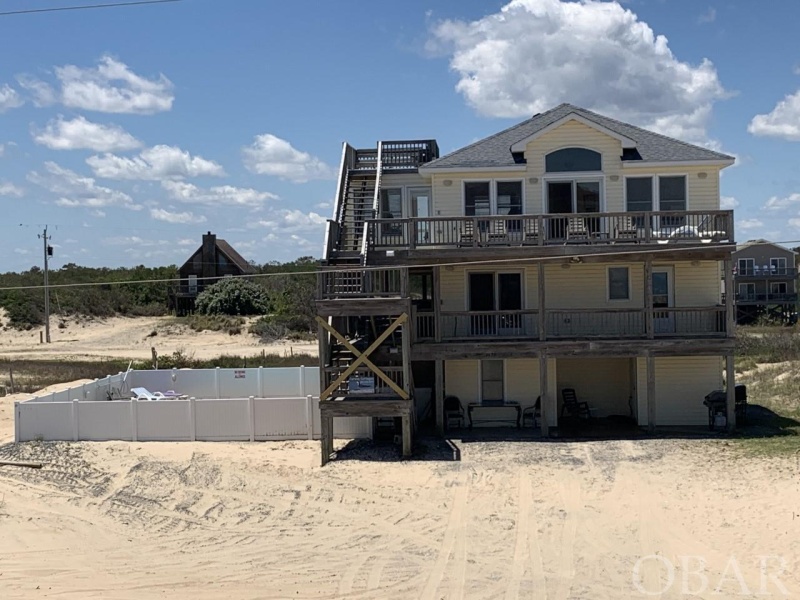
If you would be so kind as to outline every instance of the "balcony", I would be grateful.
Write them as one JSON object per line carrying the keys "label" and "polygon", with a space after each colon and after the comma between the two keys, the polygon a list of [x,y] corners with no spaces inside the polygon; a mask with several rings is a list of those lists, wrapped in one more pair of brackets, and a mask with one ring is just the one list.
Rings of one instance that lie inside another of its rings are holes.
{"label": "balcony", "polygon": [[725,306],[705,307],[657,308],[653,310],[652,333],[647,332],[648,315],[646,309],[549,309],[545,311],[544,330],[541,331],[538,310],[471,312],[440,312],[438,324],[433,311],[417,311],[415,315],[415,342],[422,343],[436,341],[446,342],[481,341],[535,340],[544,341],[592,339],[600,340],[645,339],[676,337],[685,338],[723,338],[727,336]]}
{"label": "balcony", "polygon": [[798,293],[738,293],[735,297],[736,303],[771,304],[792,303],[798,300]]}
{"label": "balcony", "polygon": [[791,278],[796,277],[797,273],[796,269],[775,267],[770,268],[767,264],[761,268],[757,267],[740,269],[736,270],[735,274],[737,278],[769,278],[773,277],[780,278]]}
{"label": "balcony", "polygon": [[433,250],[451,248],[470,248],[569,245],[650,244],[731,244],[733,240],[733,211],[663,211],[647,212],[602,213],[449,217],[434,217],[367,220],[369,250]]}

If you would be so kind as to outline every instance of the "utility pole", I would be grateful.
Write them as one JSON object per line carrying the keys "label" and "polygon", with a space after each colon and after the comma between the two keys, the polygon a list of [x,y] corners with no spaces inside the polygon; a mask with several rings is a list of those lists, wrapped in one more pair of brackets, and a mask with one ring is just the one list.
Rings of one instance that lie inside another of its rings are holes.
{"label": "utility pole", "polygon": [[47,233],[47,226],[45,225],[43,233],[39,237],[43,239],[44,259],[44,283],[45,305],[45,337],[46,343],[51,343],[50,330],[50,310],[49,285],[49,276],[48,265],[49,257],[52,256],[53,249],[47,242],[51,239]]}

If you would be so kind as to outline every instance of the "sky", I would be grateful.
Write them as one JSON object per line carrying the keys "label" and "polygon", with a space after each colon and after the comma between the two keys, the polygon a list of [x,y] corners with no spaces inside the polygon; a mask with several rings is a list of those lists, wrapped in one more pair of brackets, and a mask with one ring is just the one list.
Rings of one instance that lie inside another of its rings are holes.
{"label": "sky", "polygon": [[[166,4],[0,16],[0,271],[19,271],[42,263],[41,231],[46,224],[54,247],[53,268],[69,263],[106,267],[181,264],[200,243],[202,233],[211,230],[256,263],[321,255],[325,222],[331,215],[342,142],[373,148],[379,139],[436,139],[445,154],[565,101],[737,157],[736,165],[722,172],[722,207],[735,209],[738,241],[763,238],[800,246],[800,211],[800,44],[795,43],[800,4],[793,0],[771,0],[768,5],[747,0],[628,0],[624,2],[539,0],[488,1],[458,0],[385,2],[366,1],[184,0]],[[104,0],[2,0],[0,11],[99,3]]]}

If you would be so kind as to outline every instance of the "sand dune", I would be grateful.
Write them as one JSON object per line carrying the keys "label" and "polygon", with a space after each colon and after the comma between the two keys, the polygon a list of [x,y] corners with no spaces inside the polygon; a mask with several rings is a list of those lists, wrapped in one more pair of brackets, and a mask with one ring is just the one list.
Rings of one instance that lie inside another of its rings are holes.
{"label": "sand dune", "polygon": [[51,325],[51,344],[40,344],[40,330],[20,331],[8,328],[0,329],[0,357],[17,358],[51,358],[55,359],[89,357],[147,359],[151,357],[151,347],[155,347],[160,355],[170,354],[180,349],[199,359],[212,358],[225,354],[250,356],[262,352],[283,354],[291,352],[317,354],[317,342],[292,342],[284,341],[267,344],[261,343],[257,337],[248,334],[230,335],[225,332],[204,331],[196,332],[185,326],[176,324],[172,317],[114,317],[105,319],[85,320],[65,319],[66,328],[59,329],[55,318]]}

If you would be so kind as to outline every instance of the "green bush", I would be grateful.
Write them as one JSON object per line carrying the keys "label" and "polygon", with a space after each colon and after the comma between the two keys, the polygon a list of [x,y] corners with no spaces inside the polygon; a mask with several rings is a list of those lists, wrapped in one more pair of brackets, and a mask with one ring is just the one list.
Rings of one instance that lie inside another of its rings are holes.
{"label": "green bush", "polygon": [[223,331],[232,335],[241,333],[241,328],[244,323],[244,319],[240,317],[235,317],[224,315],[210,315],[197,314],[189,316],[186,320],[186,324],[194,331],[200,332],[203,331]]}
{"label": "green bush", "polygon": [[198,313],[210,315],[255,315],[267,313],[269,309],[269,299],[265,290],[257,284],[240,278],[226,278],[212,285],[199,294],[195,303],[195,308]]}
{"label": "green bush", "polygon": [[310,335],[310,329],[307,318],[303,315],[285,315],[280,314],[264,316],[251,323],[249,330],[251,334],[259,336],[264,341],[272,341],[288,337],[295,339],[299,339],[304,335]]}

